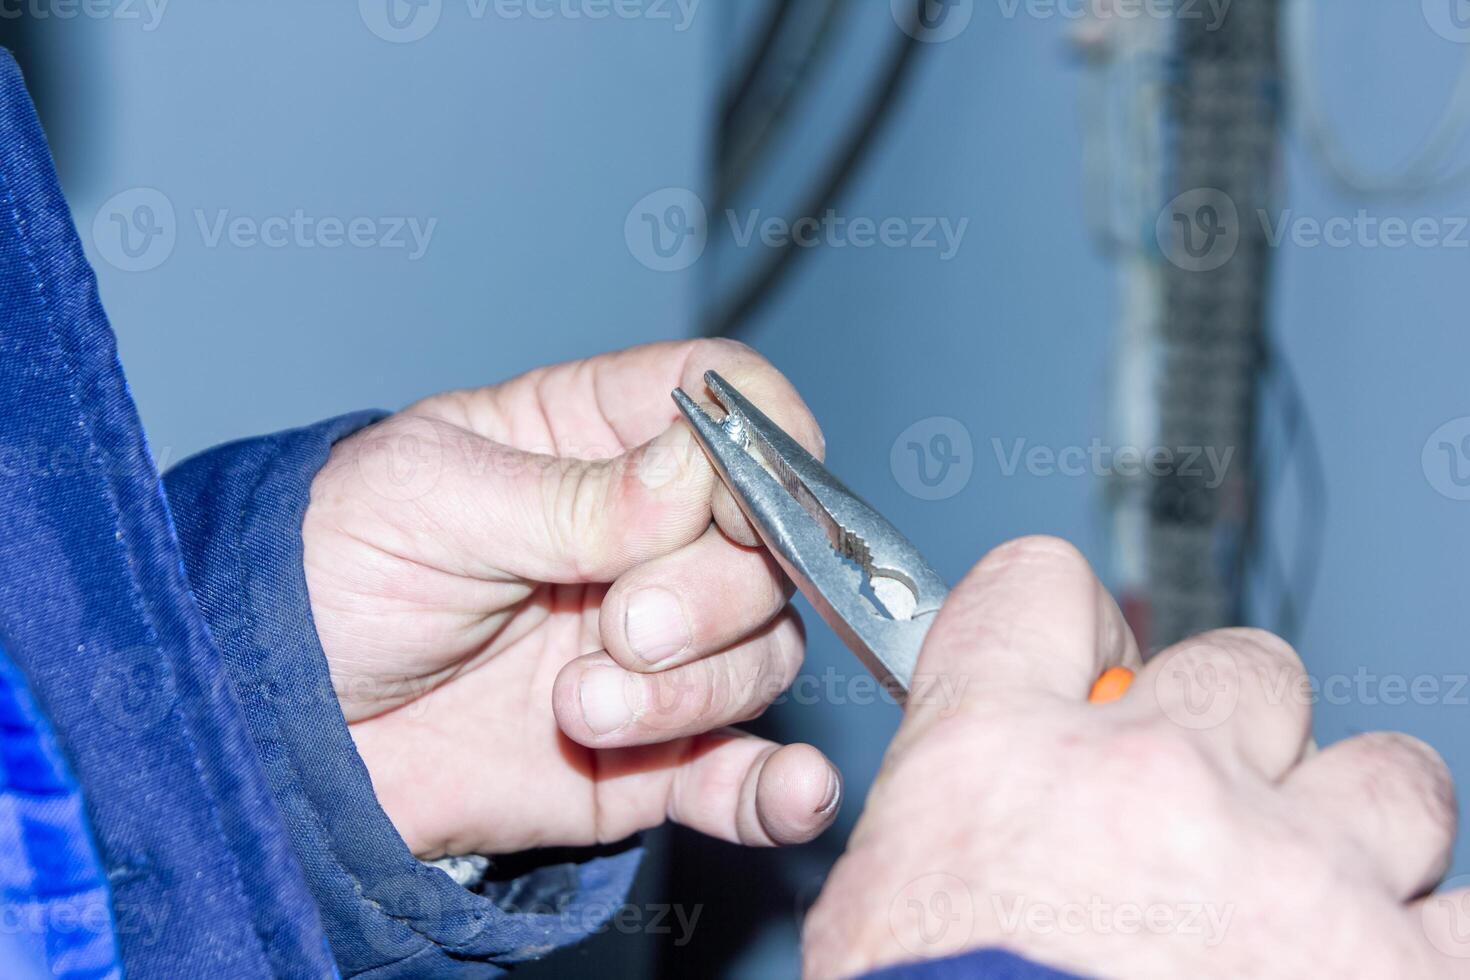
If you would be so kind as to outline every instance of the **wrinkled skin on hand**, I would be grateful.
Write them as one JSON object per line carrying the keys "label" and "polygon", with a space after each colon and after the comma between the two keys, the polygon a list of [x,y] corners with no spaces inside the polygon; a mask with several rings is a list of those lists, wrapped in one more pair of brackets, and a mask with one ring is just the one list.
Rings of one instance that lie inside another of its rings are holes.
{"label": "wrinkled skin on hand", "polygon": [[[951,595],[926,641],[918,671],[949,676],[961,699],[910,705],[849,844],[804,924],[804,969],[810,978],[853,976],[881,966],[984,947],[1005,947],[1044,964],[1090,976],[1162,977],[1445,977],[1470,975],[1470,893],[1424,896],[1447,868],[1457,819],[1447,768],[1430,748],[1404,735],[1364,734],[1316,752],[1309,739],[1311,697],[1300,660],[1285,642],[1265,632],[1237,629],[1205,634],[1162,652],[1145,666],[1116,606],[1076,550],[1055,539],[1031,538],[1004,545],[986,557]],[[1118,663],[1140,670],[1127,695],[1105,706],[1085,703],[1092,680]]]}
{"label": "wrinkled skin on hand", "polygon": [[810,745],[781,746],[724,728],[756,716],[792,682],[804,654],[804,636],[783,578],[718,480],[669,396],[675,386],[702,393],[705,370],[721,371],[814,453],[823,451],[821,432],[789,382],[750,349],[728,341],[655,344],[530,372],[504,384],[432,397],[339,443],[314,483],[302,533],[312,609],[346,720],[385,811],[417,856],[515,852],[534,847],[614,841],[670,819],[727,840],[761,846],[809,840],[828,826],[836,814],[841,784],[831,764]]}

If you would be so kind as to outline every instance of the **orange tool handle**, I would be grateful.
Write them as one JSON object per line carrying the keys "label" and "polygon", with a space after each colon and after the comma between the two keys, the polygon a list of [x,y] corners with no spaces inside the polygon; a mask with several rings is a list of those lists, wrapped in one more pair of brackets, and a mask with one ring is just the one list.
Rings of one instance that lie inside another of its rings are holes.
{"label": "orange tool handle", "polygon": [[1093,685],[1088,699],[1090,703],[1102,704],[1114,701],[1122,697],[1128,690],[1134,678],[1134,672],[1127,667],[1115,666],[1104,672]]}

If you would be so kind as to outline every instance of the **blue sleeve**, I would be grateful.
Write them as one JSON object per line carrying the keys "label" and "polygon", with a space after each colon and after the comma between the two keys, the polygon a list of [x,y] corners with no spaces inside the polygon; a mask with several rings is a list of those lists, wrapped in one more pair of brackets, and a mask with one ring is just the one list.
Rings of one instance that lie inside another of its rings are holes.
{"label": "blue sleeve", "polygon": [[461,886],[442,869],[416,861],[379,805],[335,697],[311,614],[302,559],[301,527],[311,483],[334,442],[383,416],[364,412],[272,436],[225,445],[179,464],[165,480],[192,588],[210,627],[316,903],[343,975],[450,977],[495,975],[495,966],[536,958],[598,930],[622,904],[640,859],[636,848],[590,853],[518,856],[516,865],[533,870],[509,880],[495,881],[493,873],[470,888]]}
{"label": "blue sleeve", "polygon": [[862,980],[1082,980],[1077,975],[1043,966],[1004,950],[994,949],[984,949],[967,952],[950,958],[913,962],[867,974]]}

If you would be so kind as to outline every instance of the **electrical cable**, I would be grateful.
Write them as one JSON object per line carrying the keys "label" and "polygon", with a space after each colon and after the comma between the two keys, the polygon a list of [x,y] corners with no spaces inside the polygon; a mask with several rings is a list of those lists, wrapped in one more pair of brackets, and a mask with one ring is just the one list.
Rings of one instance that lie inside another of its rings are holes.
{"label": "electrical cable", "polygon": [[[857,123],[846,136],[819,184],[819,189],[800,212],[806,221],[815,220],[833,206],[864,159],[899,97],[916,58],[920,33],[913,27],[890,50],[881,77]],[[787,240],[759,270],[752,274],[733,299],[707,317],[703,325],[703,334],[710,336],[737,336],[744,330],[753,315],[793,269],[799,254],[811,250],[795,247],[793,241]],[[915,0],[915,16],[919,7],[927,0]]]}
{"label": "electrical cable", "polygon": [[1273,631],[1293,641],[1306,617],[1315,592],[1325,538],[1328,489],[1325,466],[1312,419],[1294,372],[1279,350],[1268,349],[1267,370],[1271,386],[1281,403],[1282,433],[1278,452],[1261,454],[1275,460],[1255,476],[1256,488],[1263,498],[1271,493],[1266,473],[1277,474],[1296,461],[1302,482],[1300,514],[1294,565],[1291,569],[1279,550],[1260,535],[1253,536],[1253,561],[1260,566],[1265,586],[1279,585],[1279,593],[1271,624]]}
{"label": "electrical cable", "polygon": [[[791,59],[776,59],[790,64],[768,72],[778,75],[772,86],[775,90],[759,100],[759,107],[725,119],[717,154],[718,166],[715,182],[715,213],[721,213],[729,206],[768,151],[773,137],[780,129],[789,111],[797,102],[797,95],[829,48],[830,42],[837,32],[837,23],[854,9],[846,0],[826,0],[814,27],[807,30],[800,51]],[[765,86],[752,80],[752,91],[759,93]],[[774,43],[773,52],[783,47],[778,41]]]}
{"label": "electrical cable", "polygon": [[738,77],[738,81],[730,87],[723,100],[720,124],[718,132],[722,144],[716,149],[722,156],[728,134],[732,132],[752,93],[759,88],[758,82],[788,25],[790,16],[795,6],[795,0],[772,0],[767,10],[766,20],[759,33],[759,40],[754,44]]}

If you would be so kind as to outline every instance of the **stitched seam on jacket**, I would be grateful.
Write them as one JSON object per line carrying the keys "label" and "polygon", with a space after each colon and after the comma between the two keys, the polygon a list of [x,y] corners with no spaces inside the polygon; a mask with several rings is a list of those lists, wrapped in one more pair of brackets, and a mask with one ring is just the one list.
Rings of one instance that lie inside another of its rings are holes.
{"label": "stitched seam on jacket", "polygon": [[[295,743],[282,738],[274,711],[266,711],[275,736],[280,743],[291,747],[292,764],[288,776],[296,792],[305,803],[310,819],[326,843],[331,861],[348,879],[364,905],[385,919],[400,923],[429,945],[421,948],[444,949],[444,945],[426,933],[412,920],[392,914],[367,895],[363,884],[354,871],[343,862],[339,854],[335,838],[313,799],[301,783],[295,763],[296,749]],[[250,640],[251,648],[269,659],[272,655],[269,647],[259,641],[256,622],[253,614],[252,563],[246,562],[245,534],[257,497],[281,451],[279,438],[270,438],[267,443],[270,454],[247,492],[245,513],[237,526],[234,552],[243,590],[243,621]],[[258,702],[258,694],[251,693],[248,697]],[[410,959],[417,951],[399,959]]]}
{"label": "stitched seam on jacket", "polygon": [[[46,280],[36,261],[38,251],[20,211],[20,203],[9,181],[8,168],[0,168],[0,182],[18,237],[26,252],[25,261],[32,275],[48,336],[54,345],[54,351],[67,380],[69,397],[91,452],[99,460],[107,459],[96,440],[91,418],[83,405],[77,386],[76,372],[55,329],[56,313],[46,291]],[[148,644],[177,679],[179,672],[161,643],[154,619],[144,600],[132,558],[132,546],[121,526],[121,507],[110,479],[105,473],[100,479],[111,514],[115,547],[127,571],[130,605],[147,626]],[[227,870],[234,895],[252,912],[255,908],[245,895],[237,858],[224,831],[215,794],[204,776],[190,727],[174,699],[169,708],[190,751],[191,768],[208,803],[211,822],[230,858]],[[264,940],[252,913],[250,917],[251,928],[262,963],[271,964]],[[7,155],[8,163],[18,155],[12,149]]]}

